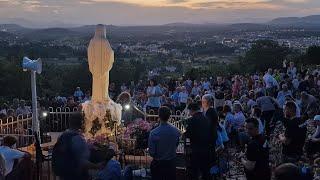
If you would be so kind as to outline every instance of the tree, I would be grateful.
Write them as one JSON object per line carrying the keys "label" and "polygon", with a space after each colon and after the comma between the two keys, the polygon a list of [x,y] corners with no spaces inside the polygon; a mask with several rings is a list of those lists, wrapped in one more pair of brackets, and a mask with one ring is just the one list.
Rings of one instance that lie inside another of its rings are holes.
{"label": "tree", "polygon": [[307,49],[305,63],[310,64],[320,64],[320,46],[312,46]]}
{"label": "tree", "polygon": [[244,64],[246,64],[246,68],[251,72],[256,71],[263,71],[269,68],[277,68],[281,67],[283,61],[289,53],[289,49],[285,47],[279,46],[278,42],[267,40],[260,40],[262,41],[257,41],[252,47],[246,54],[243,60]]}

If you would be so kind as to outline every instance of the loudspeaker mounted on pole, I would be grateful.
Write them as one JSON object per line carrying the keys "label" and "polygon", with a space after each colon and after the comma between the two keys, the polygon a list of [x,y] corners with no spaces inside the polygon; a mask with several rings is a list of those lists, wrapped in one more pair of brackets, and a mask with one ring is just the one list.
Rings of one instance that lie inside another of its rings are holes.
{"label": "loudspeaker mounted on pole", "polygon": [[42,63],[41,59],[33,60],[29,59],[28,57],[24,57],[23,59],[22,66],[23,70],[26,71],[30,71],[31,75],[31,81],[32,99],[32,129],[33,133],[37,135],[39,140],[41,140],[40,137],[40,128],[38,116],[37,102],[36,83],[36,73],[40,74],[42,71]]}

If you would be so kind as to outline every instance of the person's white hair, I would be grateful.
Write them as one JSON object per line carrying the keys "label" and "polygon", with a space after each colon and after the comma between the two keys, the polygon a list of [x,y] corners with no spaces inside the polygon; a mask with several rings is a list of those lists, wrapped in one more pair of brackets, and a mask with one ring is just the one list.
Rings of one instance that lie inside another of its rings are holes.
{"label": "person's white hair", "polygon": [[206,94],[202,96],[202,99],[206,100],[208,103],[208,104],[213,105],[214,101],[214,97],[210,94]]}

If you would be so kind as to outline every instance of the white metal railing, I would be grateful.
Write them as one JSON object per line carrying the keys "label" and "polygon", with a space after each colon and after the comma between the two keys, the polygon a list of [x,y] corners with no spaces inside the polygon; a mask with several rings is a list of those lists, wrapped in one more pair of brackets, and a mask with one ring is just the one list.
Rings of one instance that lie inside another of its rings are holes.
{"label": "white metal railing", "polygon": [[28,128],[29,130],[32,126],[32,113],[24,115],[19,115],[16,117],[10,116],[4,119],[0,119],[0,134],[21,134],[28,135]]}
{"label": "white metal railing", "polygon": [[[40,123],[41,127],[44,132],[59,132],[63,131],[68,128],[68,121],[71,115],[78,112],[78,108],[68,108],[70,107],[60,108],[61,107],[55,108],[49,107],[49,112],[47,118],[40,118]],[[19,115],[16,117],[11,116],[4,119],[0,119],[0,134],[17,134],[28,135],[30,134],[30,130],[32,126],[32,113],[25,115]],[[184,132],[185,130],[185,120],[189,117],[180,111],[175,111],[171,116],[169,122],[180,130]],[[141,113],[146,120],[157,122],[159,117],[153,110],[149,111],[149,114],[145,113],[137,108],[134,108],[140,113]]]}
{"label": "white metal railing", "polygon": [[68,107],[62,108],[61,107],[55,108],[49,107],[49,112],[48,117],[44,120],[45,122],[43,126],[44,131],[49,132],[59,132],[63,131],[69,127],[69,125],[68,121],[71,115],[78,112],[78,108],[76,107],[72,108],[72,109]]}

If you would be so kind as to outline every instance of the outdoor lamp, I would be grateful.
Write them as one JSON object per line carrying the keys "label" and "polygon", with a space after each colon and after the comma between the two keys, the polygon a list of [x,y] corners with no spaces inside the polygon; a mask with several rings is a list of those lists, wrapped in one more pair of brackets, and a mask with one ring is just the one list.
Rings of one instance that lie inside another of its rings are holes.
{"label": "outdoor lamp", "polygon": [[124,107],[125,110],[130,110],[130,105],[128,104],[127,103]]}

